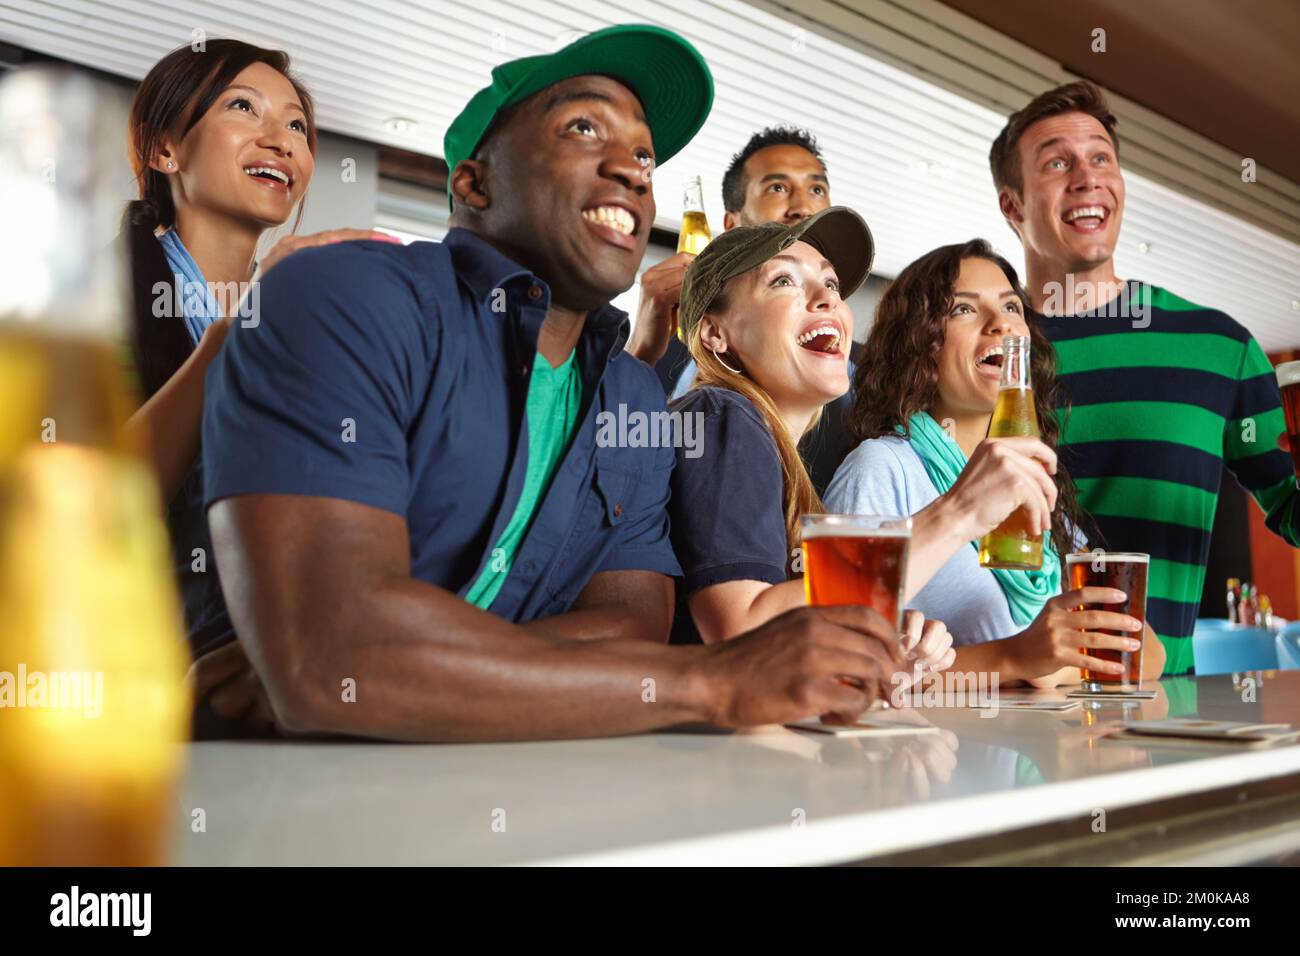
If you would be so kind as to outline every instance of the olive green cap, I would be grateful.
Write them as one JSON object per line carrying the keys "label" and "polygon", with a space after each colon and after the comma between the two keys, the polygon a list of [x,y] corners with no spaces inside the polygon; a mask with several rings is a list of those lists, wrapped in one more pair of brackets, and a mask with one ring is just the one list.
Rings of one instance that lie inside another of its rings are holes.
{"label": "olive green cap", "polygon": [[790,226],[775,222],[732,228],[715,237],[692,262],[683,281],[678,320],[684,336],[688,336],[729,280],[763,264],[796,241],[805,241],[817,248],[834,267],[840,285],[839,296],[845,300],[867,279],[874,257],[874,241],[868,226],[859,214],[846,206],[832,206]]}

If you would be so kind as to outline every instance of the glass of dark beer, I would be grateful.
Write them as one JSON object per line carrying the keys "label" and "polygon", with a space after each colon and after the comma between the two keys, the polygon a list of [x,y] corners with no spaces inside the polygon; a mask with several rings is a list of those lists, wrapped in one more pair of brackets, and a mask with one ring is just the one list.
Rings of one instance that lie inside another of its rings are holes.
{"label": "glass of dark beer", "polygon": [[859,604],[873,608],[898,630],[901,626],[901,606],[912,523],[908,517],[816,514],[801,517],[805,591],[808,604],[816,606]]}
{"label": "glass of dark beer", "polygon": [[[1094,551],[1066,555],[1068,590],[1077,590],[1084,587],[1106,587],[1123,591],[1128,597],[1120,604],[1100,604],[1080,605],[1076,610],[1103,610],[1126,614],[1145,624],[1149,554],[1139,553]],[[1125,671],[1122,675],[1082,669],[1082,689],[1093,692],[1138,689],[1141,683],[1142,647],[1135,651],[1122,651],[1105,648],[1083,648],[1085,655],[1124,665]],[[1145,628],[1139,633],[1099,629],[1099,633],[1118,635],[1135,639],[1144,645]]]}
{"label": "glass of dark beer", "polygon": [[1300,482],[1300,360],[1279,364],[1276,369],[1277,379],[1281,393],[1287,433],[1289,441],[1294,470],[1298,482]]}

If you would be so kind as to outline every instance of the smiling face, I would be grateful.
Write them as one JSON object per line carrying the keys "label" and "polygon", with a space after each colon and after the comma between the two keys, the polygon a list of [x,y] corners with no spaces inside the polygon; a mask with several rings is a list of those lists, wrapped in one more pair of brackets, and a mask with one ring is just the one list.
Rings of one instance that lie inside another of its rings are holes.
{"label": "smiling face", "polygon": [[[174,201],[179,214],[183,215],[186,207],[208,209],[240,221],[256,223],[262,229],[283,224],[308,187],[314,167],[305,114],[293,85],[284,75],[265,63],[254,63],[240,72],[178,144],[167,142],[151,167],[171,176]],[[166,167],[169,160],[176,163],[176,169]]]}
{"label": "smiling face", "polygon": [[795,145],[775,145],[757,151],[746,160],[744,167],[745,203],[738,214],[727,213],[723,222],[726,228],[774,221],[791,225],[830,206],[830,189],[825,169],[817,158],[805,148]]}
{"label": "smiling face", "polygon": [[962,261],[953,289],[952,303],[945,322],[943,343],[938,362],[938,419],[993,413],[1001,374],[1003,337],[1009,335],[1029,335],[1022,304],[1010,282],[996,263],[982,258],[967,258]]}
{"label": "smiling face", "polygon": [[1083,112],[1068,112],[1038,120],[1025,130],[1016,146],[1023,184],[1020,197],[1009,187],[1003,187],[1000,198],[1003,211],[1021,237],[1027,255],[1055,265],[1062,273],[1082,273],[1110,261],[1118,240],[1123,211],[1125,188],[1114,145],[1101,122]]}
{"label": "smiling face", "polygon": [[453,223],[467,226],[549,284],[558,305],[583,311],[596,308],[632,286],[646,247],[656,210],[650,179],[654,164],[653,138],[638,98],[623,83],[605,76],[587,75],[564,80],[519,103],[472,159],[461,161],[451,175],[456,205]]}
{"label": "smiling face", "polygon": [[853,315],[840,297],[838,277],[830,263],[814,246],[800,240],[753,270],[732,278],[726,285],[718,312],[706,312],[701,321],[701,340],[705,346],[739,359],[746,374],[768,392],[778,407],[801,409],[819,407],[848,391],[847,355],[853,332]]}

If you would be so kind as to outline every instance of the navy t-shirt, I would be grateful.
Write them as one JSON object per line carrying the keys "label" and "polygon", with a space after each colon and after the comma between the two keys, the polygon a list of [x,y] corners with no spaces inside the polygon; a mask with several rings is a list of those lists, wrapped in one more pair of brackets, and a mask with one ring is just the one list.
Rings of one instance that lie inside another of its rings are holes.
{"label": "navy t-shirt", "polygon": [[[294,494],[344,499],[396,513],[407,522],[412,577],[462,595],[483,570],[521,496],[528,458],[528,429],[523,426],[527,386],[551,293],[546,284],[467,229],[452,229],[441,243],[346,242],[296,252],[270,272],[261,284],[259,323],[245,328],[237,321],[207,376],[203,437],[207,502],[249,493]],[[584,400],[574,437],[540,503],[491,612],[520,623],[565,612],[595,573],[622,569],[678,574],[668,535],[667,500],[674,453],[670,447],[621,447],[596,441],[601,413],[665,413],[664,394],[651,368],[623,351],[629,328],[626,314],[607,306],[589,313],[575,352],[584,380]]]}
{"label": "navy t-shirt", "polygon": [[671,413],[694,416],[694,432],[682,431],[699,437],[695,443],[677,448],[670,506],[672,544],[683,574],[677,585],[677,607],[671,643],[700,643],[699,633],[690,614],[687,600],[701,589],[728,581],[753,580],[776,585],[789,579],[781,464],[775,441],[757,409],[745,396],[726,388],[697,387],[669,405]]}

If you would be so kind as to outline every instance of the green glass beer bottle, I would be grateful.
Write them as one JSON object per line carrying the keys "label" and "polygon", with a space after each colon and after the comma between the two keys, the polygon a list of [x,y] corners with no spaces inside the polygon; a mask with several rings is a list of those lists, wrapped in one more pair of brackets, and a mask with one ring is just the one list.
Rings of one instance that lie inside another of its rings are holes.
{"label": "green glass beer bottle", "polygon": [[[1003,340],[1003,364],[998,394],[987,437],[1039,436],[1040,432],[1035,410],[1030,372],[1030,340],[1028,336],[1006,336]],[[1030,514],[1022,506],[980,540],[979,555],[981,567],[1029,570],[1042,569],[1043,535],[1030,532]]]}

